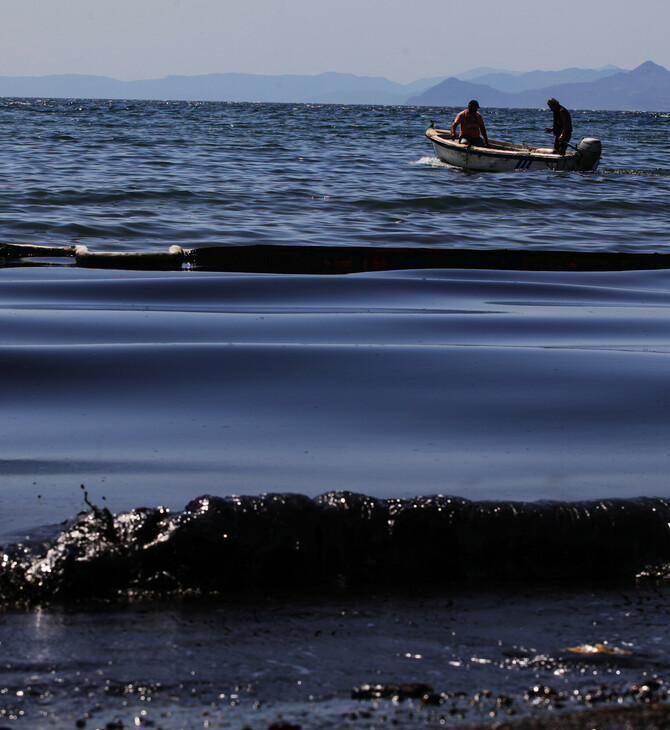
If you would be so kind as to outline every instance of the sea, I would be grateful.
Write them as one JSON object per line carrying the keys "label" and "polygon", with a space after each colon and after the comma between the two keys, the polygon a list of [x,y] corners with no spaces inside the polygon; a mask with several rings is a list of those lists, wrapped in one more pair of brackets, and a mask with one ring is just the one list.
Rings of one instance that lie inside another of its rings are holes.
{"label": "sea", "polygon": [[[436,107],[0,98],[0,728],[335,728],[479,726],[563,719],[567,726],[644,727],[650,713],[670,714],[670,593],[670,181],[668,113],[572,110],[574,145],[584,137],[600,138],[604,154],[595,172],[468,173],[438,162],[424,132],[430,124],[448,129],[459,109]],[[550,111],[538,109],[482,109],[489,138],[549,146]]]}

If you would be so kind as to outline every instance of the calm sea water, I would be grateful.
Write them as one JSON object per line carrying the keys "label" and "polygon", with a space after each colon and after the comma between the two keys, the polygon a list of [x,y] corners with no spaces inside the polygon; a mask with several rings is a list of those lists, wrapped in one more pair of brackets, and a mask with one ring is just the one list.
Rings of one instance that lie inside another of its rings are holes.
{"label": "calm sea water", "polygon": [[[633,705],[648,681],[657,699],[667,697],[670,644],[662,592],[635,587],[636,576],[668,574],[670,510],[670,277],[667,271],[576,271],[412,270],[330,276],[184,271],[85,270],[68,258],[0,268],[0,602],[0,721],[30,728],[74,726],[265,727],[283,717],[303,727],[368,727],[381,714],[407,727],[506,717],[506,712],[589,704],[589,682]],[[437,162],[423,134],[430,121],[448,127],[457,110],[439,108],[28,100],[1,100],[0,105],[0,244],[85,245],[92,251],[125,252],[261,244],[669,253],[670,176],[667,114],[574,111],[574,141],[594,135],[604,143],[600,169],[593,173],[465,174]],[[491,138],[545,144],[547,110],[483,110]],[[351,700],[353,686],[376,683],[430,682],[438,696],[429,701]],[[615,653],[572,654],[568,648],[588,643],[617,648]],[[484,687],[507,699],[487,703],[473,694]],[[159,602],[118,611],[118,604],[149,597]]]}
{"label": "calm sea water", "polygon": [[[81,243],[95,249],[124,250],[163,248],[174,242],[186,247],[259,243],[398,246],[531,247],[656,251],[667,248],[667,219],[670,178],[667,157],[670,117],[667,113],[573,112],[575,144],[584,136],[600,137],[604,149],[600,172],[588,175],[512,174],[489,176],[461,174],[437,163],[423,133],[433,119],[437,126],[449,126],[457,109],[435,108],[156,102],[3,100],[0,104],[2,227],[4,242],[62,245]],[[546,145],[548,110],[483,110],[491,138]]]}

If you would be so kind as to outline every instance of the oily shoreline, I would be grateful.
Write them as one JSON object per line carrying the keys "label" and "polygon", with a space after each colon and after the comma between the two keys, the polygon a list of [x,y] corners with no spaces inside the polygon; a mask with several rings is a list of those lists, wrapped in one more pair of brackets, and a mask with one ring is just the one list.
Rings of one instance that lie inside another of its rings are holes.
{"label": "oily shoreline", "polygon": [[667,716],[670,666],[664,646],[655,639],[667,615],[664,589],[640,588],[625,594],[618,590],[588,590],[424,593],[412,591],[364,596],[360,592],[281,601],[277,596],[202,606],[179,603],[61,610],[53,607],[1,614],[0,641],[9,660],[0,663],[0,689],[3,699],[0,723],[16,718],[28,727],[55,725],[103,728],[150,726],[172,730],[210,727],[298,728],[442,727],[569,728],[600,719],[595,726],[613,727],[623,718],[629,727],[649,727]]}

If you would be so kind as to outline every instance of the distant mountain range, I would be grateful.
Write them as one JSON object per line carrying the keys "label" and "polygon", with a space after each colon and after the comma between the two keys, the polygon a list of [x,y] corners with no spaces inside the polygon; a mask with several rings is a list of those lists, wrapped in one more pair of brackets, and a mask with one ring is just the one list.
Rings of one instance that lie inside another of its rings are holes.
{"label": "distant mountain range", "polygon": [[[513,92],[503,91],[491,85],[491,78],[495,79],[496,73],[470,81],[465,81],[452,77],[407,100],[408,104],[425,105],[464,106],[470,98],[476,98],[482,107],[515,108],[531,108],[544,106],[548,97],[556,97],[565,107],[577,109],[633,110],[648,111],[670,111],[670,71],[648,60],[632,71],[620,71],[589,81],[558,83]],[[489,84],[480,83],[481,78],[489,78]]]}
{"label": "distant mountain range", "polygon": [[314,75],[263,75],[228,73],[188,76],[169,76],[159,79],[124,82],[107,77],[87,75],[53,75],[37,77],[0,77],[0,96],[18,98],[76,98],[266,102],[358,104],[392,104],[465,106],[470,98],[477,98],[482,107],[527,108],[543,107],[548,96],[554,96],[571,109],[588,109],[670,111],[670,71],[649,61],[630,71],[611,66],[600,69],[567,68],[561,71],[536,71],[517,73],[483,67],[449,77],[442,76],[422,79],[409,84],[400,84],[381,77],[366,77],[331,72]]}

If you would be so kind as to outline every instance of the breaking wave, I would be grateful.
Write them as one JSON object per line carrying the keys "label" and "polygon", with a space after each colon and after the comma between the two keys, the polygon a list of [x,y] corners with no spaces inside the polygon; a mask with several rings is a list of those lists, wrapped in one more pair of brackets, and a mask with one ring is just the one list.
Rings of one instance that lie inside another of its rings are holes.
{"label": "breaking wave", "polygon": [[437,496],[402,499],[381,499],[339,490],[313,498],[296,494],[267,494],[259,496],[199,497],[175,513],[161,507],[136,509],[116,515],[95,506],[67,524],[53,540],[41,545],[16,544],[5,548],[0,569],[0,599],[4,605],[128,600],[132,598],[226,596],[259,590],[433,586],[438,588],[463,584],[479,587],[500,586],[512,583],[628,583],[641,578],[662,578],[670,555],[670,501],[658,498],[616,499],[575,502],[478,502],[456,497]]}

